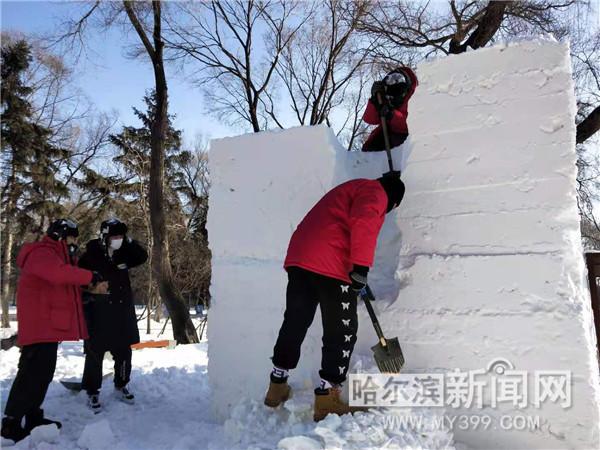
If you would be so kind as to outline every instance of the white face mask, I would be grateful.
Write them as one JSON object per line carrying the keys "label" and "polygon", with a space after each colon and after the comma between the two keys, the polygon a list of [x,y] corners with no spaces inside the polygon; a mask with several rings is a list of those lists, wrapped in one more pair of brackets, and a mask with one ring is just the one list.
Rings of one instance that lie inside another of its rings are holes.
{"label": "white face mask", "polygon": [[110,244],[110,248],[114,250],[117,250],[122,247],[123,239],[114,239],[116,240],[111,240]]}

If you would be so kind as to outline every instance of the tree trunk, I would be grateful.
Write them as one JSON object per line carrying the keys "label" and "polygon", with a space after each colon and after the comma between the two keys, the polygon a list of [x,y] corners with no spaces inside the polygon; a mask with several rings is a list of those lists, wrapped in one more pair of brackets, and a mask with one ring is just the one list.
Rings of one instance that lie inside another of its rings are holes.
{"label": "tree trunk", "polygon": [[14,242],[14,234],[8,223],[5,223],[2,239],[2,286],[1,299],[2,313],[1,324],[2,328],[7,328],[10,326],[9,311],[9,303],[11,291],[12,254]]}
{"label": "tree trunk", "polygon": [[466,52],[467,48],[477,49],[483,47],[488,44],[501,26],[506,8],[510,5],[510,1],[502,0],[489,1],[483,16],[478,22],[476,28],[465,43],[461,45],[462,37],[460,33],[451,40],[449,46],[449,53],[454,54],[458,54]]}
{"label": "tree trunk", "polygon": [[146,300],[146,305],[148,313],[147,317],[146,330],[146,334],[150,334],[151,332],[151,318],[153,305],[152,298],[152,281],[153,283],[151,272],[150,275],[150,279],[148,285]]}
{"label": "tree trunk", "polygon": [[500,27],[504,18],[504,14],[506,9],[510,3],[510,1],[502,1],[496,0],[494,1],[490,1],[486,9],[486,11],[478,26],[468,39],[465,45],[469,46],[473,49],[477,49],[485,46],[494,36]]}
{"label": "tree trunk", "polygon": [[151,139],[151,161],[149,194],[150,212],[153,235],[152,264],[152,269],[154,277],[157,281],[161,297],[168,310],[172,324],[174,337],[177,342],[183,344],[199,342],[195,328],[189,314],[189,307],[176,290],[173,280],[167,236],[164,195],[164,180],[165,144],[168,121],[168,99],[167,84],[163,61],[163,43],[161,35],[161,2],[157,0],[152,2],[154,22],[153,35],[153,46],[146,34],[133,9],[132,1],[124,1],[125,10],[144,45],[153,64],[155,80],[156,100],[156,111],[152,120]]}
{"label": "tree trunk", "polygon": [[16,172],[13,158],[11,161],[11,171],[3,193],[7,198],[7,203],[6,208],[3,212],[5,221],[2,236],[2,250],[1,263],[2,267],[1,274],[1,307],[2,311],[1,324],[2,328],[7,328],[10,326],[9,311],[9,303],[11,290],[12,257],[14,242],[14,232],[11,226],[10,219],[14,214],[16,203],[15,187],[16,179]]}

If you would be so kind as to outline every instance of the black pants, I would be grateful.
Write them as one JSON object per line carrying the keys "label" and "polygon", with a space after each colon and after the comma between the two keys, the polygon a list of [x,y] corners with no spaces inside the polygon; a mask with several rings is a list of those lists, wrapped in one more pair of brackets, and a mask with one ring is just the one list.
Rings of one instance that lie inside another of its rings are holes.
{"label": "black pants", "polygon": [[104,348],[87,340],[84,344],[85,354],[86,354],[82,384],[82,388],[89,394],[98,394],[102,384],[102,363],[106,352],[110,351],[114,361],[114,384],[116,388],[121,388],[129,384],[132,364],[132,349],[128,344],[113,348]]}
{"label": "black pants", "polygon": [[357,296],[345,282],[292,266],[288,270],[288,281],[284,319],[273,352],[272,362],[275,366],[289,370],[297,366],[300,356],[301,345],[312,322],[318,305],[320,305],[323,329],[321,369],[319,373],[322,378],[333,384],[345,382],[352,352],[357,338],[358,323],[357,310]]}
{"label": "black pants", "polygon": [[46,395],[49,385],[53,378],[56,366],[58,343],[37,343],[22,347],[16,376],[11,388],[5,407],[5,415],[21,420],[24,416],[37,412],[40,408]]}

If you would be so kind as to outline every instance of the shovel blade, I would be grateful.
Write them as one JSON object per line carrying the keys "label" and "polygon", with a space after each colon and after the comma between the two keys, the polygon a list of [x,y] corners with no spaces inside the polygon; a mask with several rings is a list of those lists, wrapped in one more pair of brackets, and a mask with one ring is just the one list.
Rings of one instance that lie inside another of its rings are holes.
{"label": "shovel blade", "polygon": [[386,344],[385,346],[379,343],[371,348],[373,352],[376,363],[381,373],[400,373],[401,370],[404,364],[404,357],[397,337],[391,339],[386,339]]}

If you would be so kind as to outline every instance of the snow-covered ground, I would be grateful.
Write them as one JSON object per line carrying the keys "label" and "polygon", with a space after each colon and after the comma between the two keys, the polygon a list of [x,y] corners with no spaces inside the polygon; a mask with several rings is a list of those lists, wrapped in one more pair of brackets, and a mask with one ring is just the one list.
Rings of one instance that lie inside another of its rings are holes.
{"label": "snow-covered ground", "polygon": [[[423,420],[424,428],[434,417],[427,411],[380,411],[339,418],[332,416],[317,425],[312,420],[312,389],[308,387],[296,388],[294,398],[286,403],[286,407],[272,410],[262,404],[262,398],[242,398],[224,423],[212,418],[211,393],[207,379],[208,343],[205,338],[200,344],[178,346],[173,349],[146,349],[134,351],[132,380],[130,386],[136,397],[136,405],[125,405],[112,396],[112,380],[105,379],[101,396],[105,411],[96,415],[87,409],[85,392],[75,394],[60,386],[59,379],[78,378],[82,375],[84,357],[81,342],[60,344],[56,373],[43,406],[47,416],[61,421],[64,425],[59,434],[54,427],[44,427],[11,448],[47,450],[89,449],[133,450],[183,449],[342,449],[408,448],[415,449],[452,449],[452,434],[445,431],[407,432],[391,417],[395,414],[409,414]],[[15,347],[8,351],[1,351],[0,380],[3,405],[17,370],[20,349]],[[153,322],[152,335],[145,335],[145,322],[140,322],[141,340],[156,339],[164,323]],[[105,373],[111,370],[111,362],[106,358],[104,364]],[[160,339],[169,339],[170,325]],[[3,440],[2,449],[9,442]],[[269,378],[265,375],[265,388]]]}

